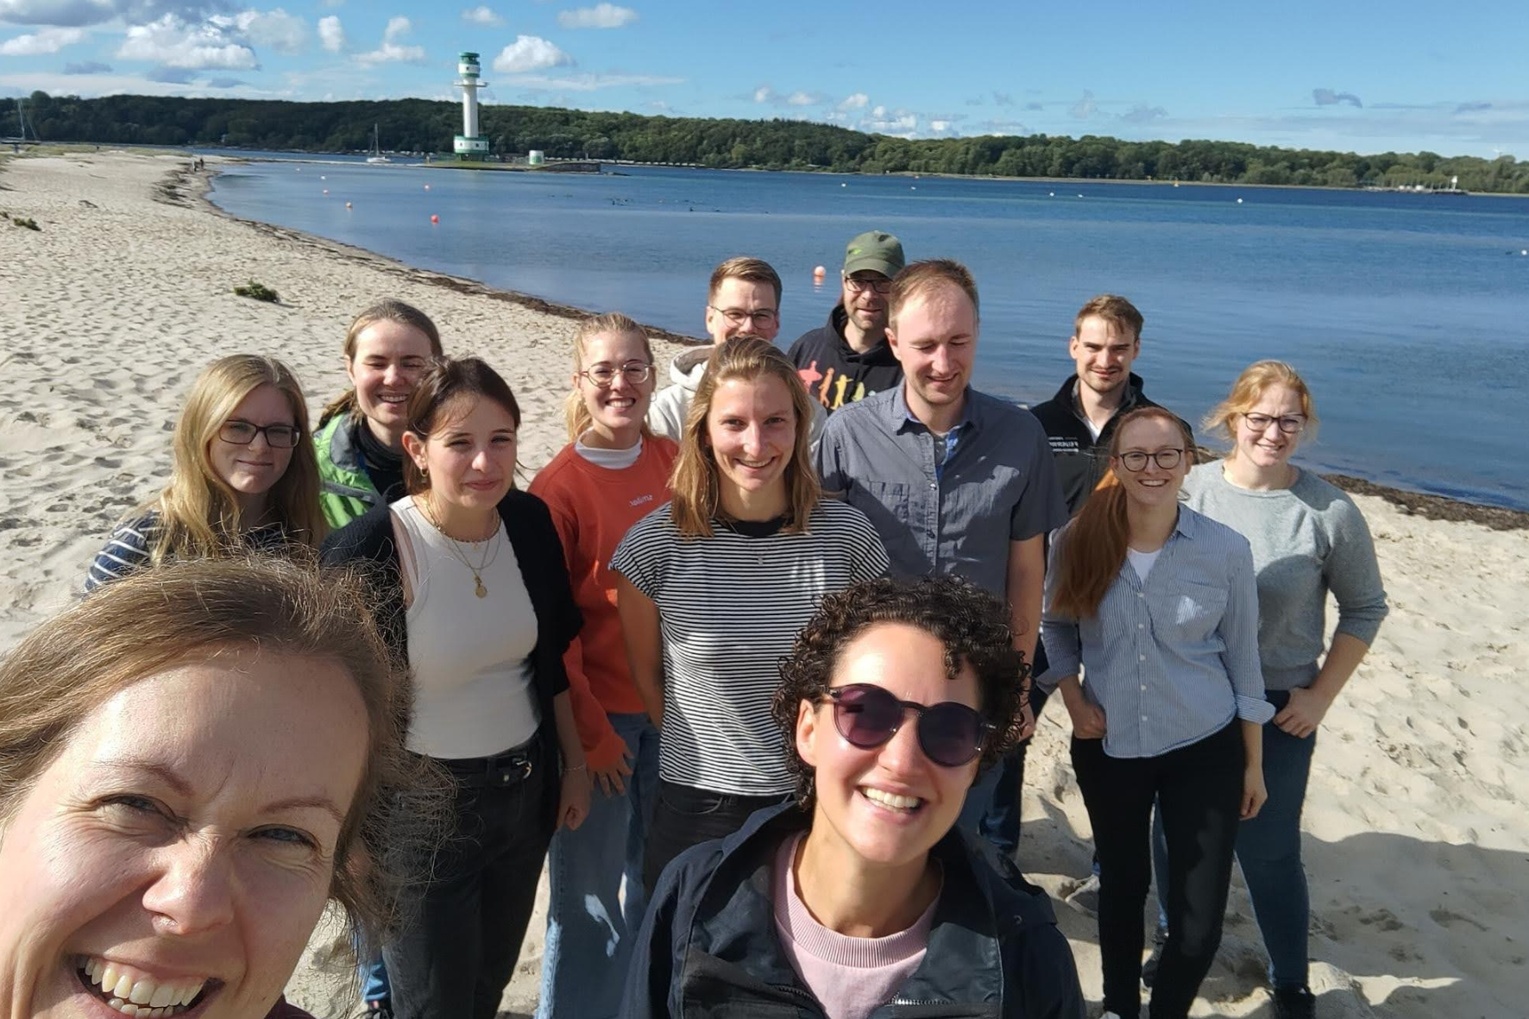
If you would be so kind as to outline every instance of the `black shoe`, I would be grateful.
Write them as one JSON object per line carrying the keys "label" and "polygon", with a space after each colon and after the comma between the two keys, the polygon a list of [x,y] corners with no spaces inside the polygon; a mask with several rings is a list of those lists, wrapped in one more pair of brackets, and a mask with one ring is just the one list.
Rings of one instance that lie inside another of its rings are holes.
{"label": "black shoe", "polygon": [[1315,1019],[1316,1010],[1315,1006],[1316,998],[1312,991],[1307,986],[1277,988],[1273,989],[1273,1011],[1274,1019]]}
{"label": "black shoe", "polygon": [[1142,967],[1141,981],[1144,988],[1151,989],[1156,977],[1167,936],[1166,931],[1160,929],[1155,932],[1152,951]]}

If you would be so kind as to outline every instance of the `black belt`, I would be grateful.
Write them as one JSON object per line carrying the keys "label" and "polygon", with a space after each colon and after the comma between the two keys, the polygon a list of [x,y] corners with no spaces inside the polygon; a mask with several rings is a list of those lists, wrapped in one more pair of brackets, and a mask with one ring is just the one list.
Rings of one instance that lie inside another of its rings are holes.
{"label": "black belt", "polygon": [[526,780],[535,772],[541,751],[541,735],[539,731],[536,736],[521,745],[488,757],[457,759],[437,759],[452,775],[461,788],[507,787]]}

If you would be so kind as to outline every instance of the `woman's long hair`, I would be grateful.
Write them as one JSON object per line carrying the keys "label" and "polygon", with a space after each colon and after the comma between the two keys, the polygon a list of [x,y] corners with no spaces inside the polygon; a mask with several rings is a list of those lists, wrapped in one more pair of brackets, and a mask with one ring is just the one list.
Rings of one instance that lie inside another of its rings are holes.
{"label": "woman's long hair", "polygon": [[[343,349],[347,364],[354,364],[359,334],[377,321],[389,321],[415,328],[429,340],[432,356],[438,358],[444,355],[438,329],[431,319],[424,312],[404,302],[389,297],[365,309],[356,316],[346,334]],[[321,428],[337,415],[359,414],[360,410],[356,398],[355,391],[352,387],[341,394],[324,407],[317,426]]]}
{"label": "woman's long hair", "polygon": [[317,549],[328,528],[319,503],[320,482],[306,403],[299,381],[284,363],[268,356],[242,354],[223,357],[209,364],[192,386],[172,437],[172,478],[153,505],[159,514],[159,535],[151,556],[156,564],[168,557],[215,557],[238,546],[244,523],[235,491],[213,469],[209,455],[210,445],[241,402],[261,386],[272,385],[285,395],[299,434],[287,468],[269,492],[269,517],[283,527],[290,541]]}
{"label": "woman's long hair", "polygon": [[769,375],[781,380],[790,394],[796,419],[794,450],[785,470],[789,516],[784,531],[805,532],[808,520],[821,496],[821,488],[809,455],[809,436],[812,413],[811,400],[795,368],[785,354],[768,341],[753,335],[739,334],[714,347],[684,424],[679,453],[671,480],[672,498],[671,517],[679,533],[688,537],[712,537],[712,522],[721,510],[719,470],[708,434],[708,416],[717,386],[726,381],[752,382]]}
{"label": "woman's long hair", "polygon": [[[1059,573],[1050,609],[1056,615],[1077,619],[1093,617],[1126,559],[1129,536],[1127,512],[1127,495],[1116,474],[1112,463],[1074,519],[1056,538],[1059,545],[1055,568]],[[1112,460],[1118,455],[1125,430],[1133,422],[1150,419],[1170,421],[1182,434],[1187,461],[1193,462],[1195,455],[1191,431],[1180,418],[1162,407],[1144,407],[1129,412],[1120,419],[1112,434],[1108,452]]]}
{"label": "woman's long hair", "polygon": [[[646,358],[650,363],[654,360],[651,342],[645,331],[631,318],[619,312],[610,312],[582,320],[577,327],[573,340],[573,358],[575,375],[586,369],[586,345],[591,338],[604,333],[613,333],[624,336],[636,336],[641,338]],[[569,441],[574,442],[592,426],[592,418],[576,378],[565,403],[565,417]],[[641,434],[648,435],[649,431],[644,421]]]}

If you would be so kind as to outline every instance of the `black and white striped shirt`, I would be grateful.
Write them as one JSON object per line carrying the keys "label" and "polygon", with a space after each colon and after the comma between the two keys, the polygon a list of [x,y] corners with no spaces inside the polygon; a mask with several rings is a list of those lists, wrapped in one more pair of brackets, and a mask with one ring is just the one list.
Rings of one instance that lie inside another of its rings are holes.
{"label": "black and white striped shirt", "polygon": [[887,574],[888,558],[879,537],[862,512],[841,502],[824,500],[812,511],[807,532],[749,536],[717,523],[712,538],[683,538],[672,522],[669,505],[658,508],[631,528],[616,549],[610,565],[659,607],[666,694],[659,758],[660,776],[667,781],[715,792],[752,796],[785,795],[792,790],[783,735],[770,716],[770,701],[780,681],[778,665],[826,593]]}

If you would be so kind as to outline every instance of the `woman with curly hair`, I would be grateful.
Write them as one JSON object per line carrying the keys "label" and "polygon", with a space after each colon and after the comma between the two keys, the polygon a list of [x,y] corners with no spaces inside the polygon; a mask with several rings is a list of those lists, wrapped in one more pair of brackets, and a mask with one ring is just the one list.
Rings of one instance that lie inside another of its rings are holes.
{"label": "woman with curly hair", "polygon": [[625,1016],[678,1016],[697,1008],[732,1014],[821,1014],[837,1019],[861,1019],[888,1005],[938,1005],[940,1014],[1081,1018],[1084,1005],[1071,955],[1043,893],[1025,884],[1012,867],[1001,873],[954,827],[977,771],[1015,745],[1023,661],[1012,645],[1007,608],[996,598],[952,577],[914,581],[873,580],[827,596],[784,660],[771,714],[786,736],[798,802],[757,814],[736,834],[685,853],[663,874],[630,971]]}

